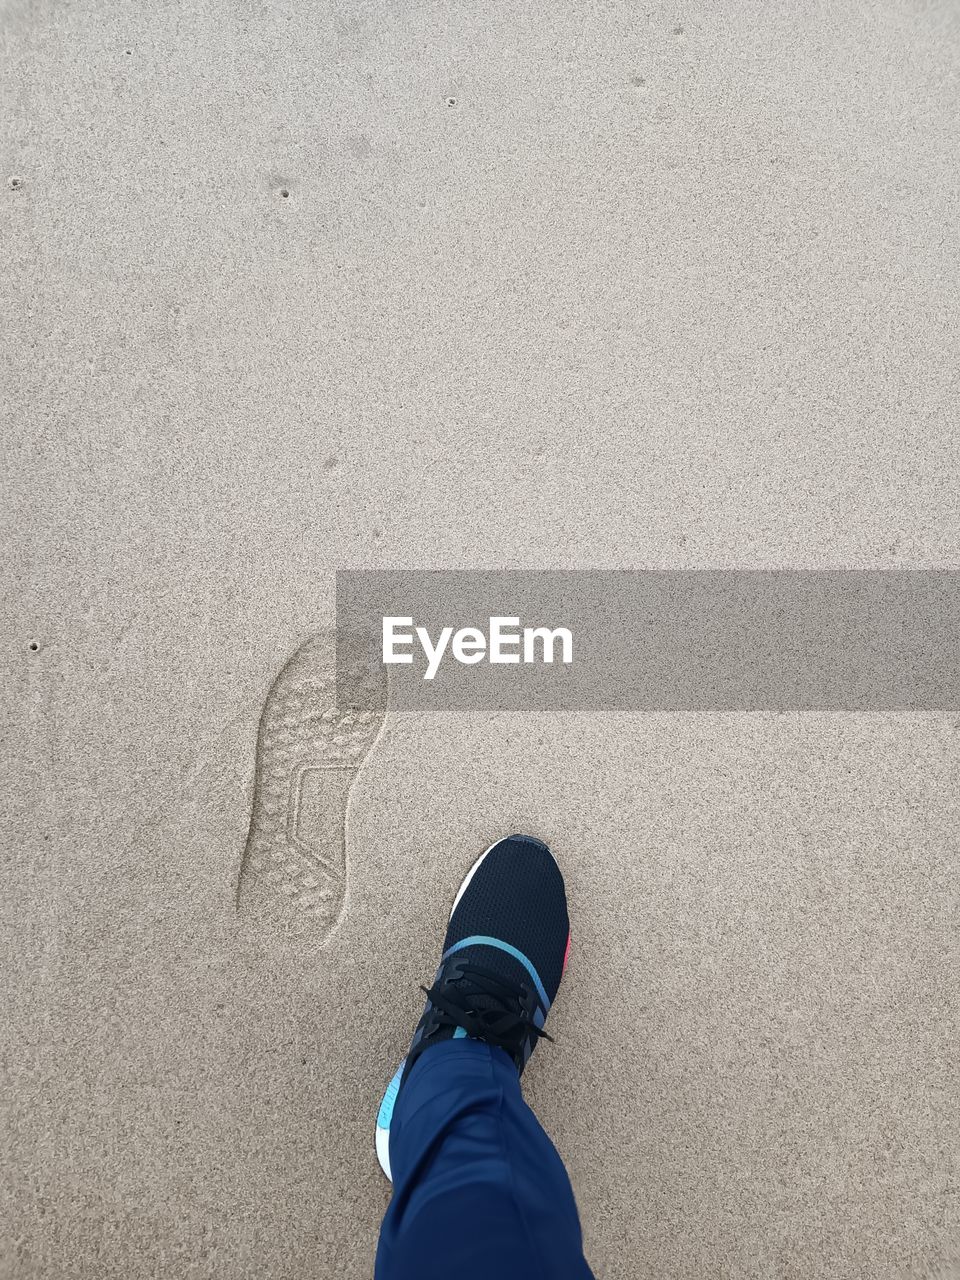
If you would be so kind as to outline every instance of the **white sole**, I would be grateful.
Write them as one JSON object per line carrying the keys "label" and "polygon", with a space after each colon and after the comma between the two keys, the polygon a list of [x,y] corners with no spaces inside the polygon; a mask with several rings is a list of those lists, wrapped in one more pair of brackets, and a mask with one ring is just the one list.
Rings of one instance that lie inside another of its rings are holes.
{"label": "white sole", "polygon": [[489,846],[476,860],[463,880],[455,896],[448,919],[451,920],[456,908],[477,871],[482,863],[495,846],[501,842],[499,839]]}

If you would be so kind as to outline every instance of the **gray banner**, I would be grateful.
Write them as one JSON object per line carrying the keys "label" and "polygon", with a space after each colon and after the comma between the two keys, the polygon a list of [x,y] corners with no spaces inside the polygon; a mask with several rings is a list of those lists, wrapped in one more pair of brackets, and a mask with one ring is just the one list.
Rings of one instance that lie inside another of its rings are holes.
{"label": "gray banner", "polygon": [[960,571],[703,571],[340,571],[336,588],[338,647],[354,666],[358,643],[373,665],[386,668],[392,706],[399,710],[560,710],[749,711],[753,710],[928,711],[960,709]]}

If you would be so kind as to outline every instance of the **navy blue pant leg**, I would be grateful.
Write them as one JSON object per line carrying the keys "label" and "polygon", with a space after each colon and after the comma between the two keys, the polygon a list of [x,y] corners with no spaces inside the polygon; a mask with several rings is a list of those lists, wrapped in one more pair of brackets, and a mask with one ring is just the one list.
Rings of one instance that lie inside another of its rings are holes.
{"label": "navy blue pant leg", "polygon": [[399,1094],[392,1118],[390,1148],[395,1191],[382,1225],[374,1280],[594,1280],[582,1252],[580,1225],[571,1185],[558,1153],[522,1097],[516,1069],[505,1052],[469,1038],[442,1042],[421,1054]]}

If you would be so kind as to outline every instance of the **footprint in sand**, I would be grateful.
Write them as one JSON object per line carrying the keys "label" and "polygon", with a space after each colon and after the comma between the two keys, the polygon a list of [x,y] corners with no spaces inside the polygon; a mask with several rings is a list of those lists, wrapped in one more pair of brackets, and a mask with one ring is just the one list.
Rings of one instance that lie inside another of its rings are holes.
{"label": "footprint in sand", "polygon": [[269,692],[260,718],[252,814],[237,885],[237,908],[242,923],[265,924],[281,933],[325,940],[336,927],[345,905],[348,874],[346,838],[346,813],[351,788],[382,727],[386,708],[386,683],[383,669],[357,654],[341,664],[339,690],[336,677],[336,635],[332,631],[310,638],[285,664]]}

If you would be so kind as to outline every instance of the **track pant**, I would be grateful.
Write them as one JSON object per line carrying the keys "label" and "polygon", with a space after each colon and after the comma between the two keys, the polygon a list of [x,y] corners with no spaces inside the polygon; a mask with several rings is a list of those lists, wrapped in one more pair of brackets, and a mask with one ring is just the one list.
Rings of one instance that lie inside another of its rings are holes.
{"label": "track pant", "polygon": [[579,1221],[572,1189],[559,1155],[523,1098],[515,1067],[504,1051],[470,1039],[453,1039],[430,1048],[418,1058],[397,1099],[391,1123],[390,1151],[395,1190],[381,1228],[374,1280],[594,1280],[583,1255]]}

